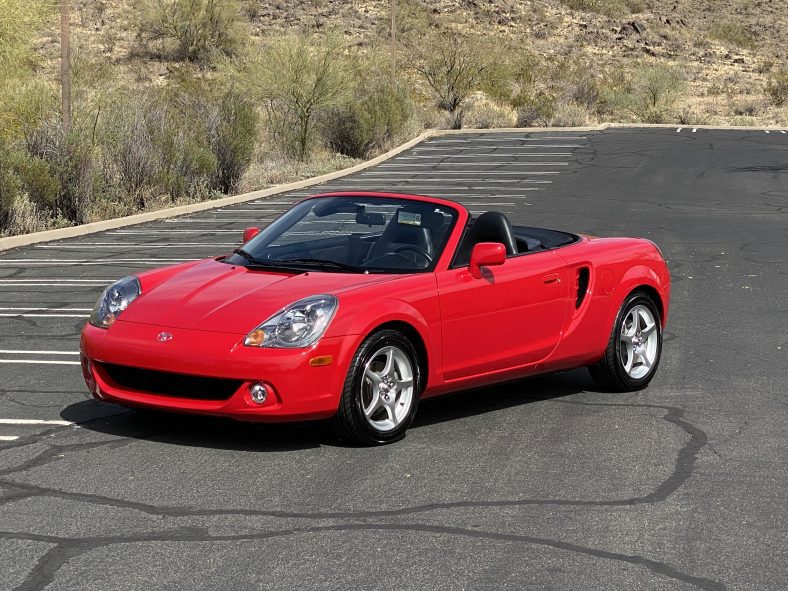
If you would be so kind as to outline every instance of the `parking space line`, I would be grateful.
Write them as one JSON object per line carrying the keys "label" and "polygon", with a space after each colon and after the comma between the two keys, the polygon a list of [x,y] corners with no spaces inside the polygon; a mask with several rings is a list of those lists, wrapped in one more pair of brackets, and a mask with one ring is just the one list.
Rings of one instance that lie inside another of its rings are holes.
{"label": "parking space line", "polygon": [[184,243],[162,244],[133,244],[127,243],[121,244],[103,243],[105,244],[93,243],[73,243],[75,244],[52,245],[35,245],[34,248],[47,249],[61,249],[78,250],[88,246],[99,246],[103,249],[119,249],[132,250],[137,248],[144,249],[179,248],[195,248],[200,247],[207,248],[226,247],[228,243]]}
{"label": "parking space line", "polygon": [[570,162],[517,162],[513,163],[497,162],[477,162],[471,163],[453,162],[427,163],[422,164],[414,163],[389,163],[379,165],[379,168],[385,167],[389,168],[394,167],[428,167],[439,168],[445,166],[494,166],[498,167],[505,166],[509,167],[522,166],[568,166]]}
{"label": "parking space line", "polygon": [[[58,308],[36,307],[0,307],[0,311],[21,311],[25,312],[30,311],[70,311],[74,312],[81,311],[91,311],[93,308]],[[0,351],[1,354],[4,351]]]}
{"label": "parking space line", "polygon": [[0,441],[14,441],[20,438],[18,437],[20,436],[14,436],[0,435]]}
{"label": "parking space line", "polygon": [[66,426],[73,425],[76,424],[70,421],[60,420],[38,419],[0,419],[0,424],[9,425],[59,425]]}
{"label": "parking space line", "polygon": [[0,317],[16,318],[27,317],[50,318],[85,318],[88,316],[85,314],[54,314],[32,313],[0,313]]}
{"label": "parking space line", "polygon": [[80,361],[70,361],[48,360],[33,360],[11,359],[0,359],[0,363],[5,364],[31,364],[54,365],[80,365]]}
{"label": "parking space line", "polygon": [[29,354],[52,355],[79,355],[79,351],[62,351],[40,350],[0,350],[0,354]]}
{"label": "parking space line", "polygon": [[424,155],[402,156],[396,159],[399,160],[434,158],[446,160],[457,158],[492,158],[515,157],[537,157],[560,156],[572,156],[572,152],[545,152],[543,153],[513,153],[499,154],[495,153],[481,154],[468,153],[444,155]]}

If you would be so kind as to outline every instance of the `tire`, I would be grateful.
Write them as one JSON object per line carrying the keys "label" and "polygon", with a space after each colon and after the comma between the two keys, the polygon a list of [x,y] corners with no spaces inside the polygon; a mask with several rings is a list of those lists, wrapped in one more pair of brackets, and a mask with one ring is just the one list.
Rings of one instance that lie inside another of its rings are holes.
{"label": "tire", "polygon": [[417,352],[408,338],[396,330],[381,330],[370,335],[362,343],[352,359],[345,382],[334,424],[336,433],[343,441],[368,446],[392,443],[403,438],[415,415],[422,388],[422,369],[419,364]]}
{"label": "tire", "polygon": [[662,348],[662,328],[659,310],[652,298],[640,291],[635,291],[626,298],[617,315],[605,354],[598,363],[588,368],[591,376],[599,387],[606,391],[621,392],[636,391],[645,388],[655,375],[660,360]]}

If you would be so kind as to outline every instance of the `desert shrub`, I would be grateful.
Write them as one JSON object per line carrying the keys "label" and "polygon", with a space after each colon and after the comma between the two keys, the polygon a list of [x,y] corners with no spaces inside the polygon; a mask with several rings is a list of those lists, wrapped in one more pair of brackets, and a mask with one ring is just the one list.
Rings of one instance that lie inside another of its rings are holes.
{"label": "desert shrub", "polygon": [[481,129],[512,127],[516,121],[516,116],[512,109],[503,107],[485,98],[481,97],[474,100],[469,100],[469,105],[465,108],[466,114],[464,122],[466,127]]}
{"label": "desert shrub", "polygon": [[623,0],[562,0],[570,9],[582,11],[595,12],[612,17],[620,16],[632,11],[629,8],[628,3]]}
{"label": "desert shrub", "polygon": [[780,107],[788,103],[788,69],[783,69],[772,74],[767,81],[766,90],[766,94],[770,101],[775,106]]}
{"label": "desert shrub", "polygon": [[676,123],[683,125],[707,125],[710,123],[711,119],[709,115],[701,110],[690,106],[685,106],[677,111],[674,119]]}
{"label": "desert shrub", "polygon": [[411,68],[429,87],[439,108],[454,115],[453,127],[457,128],[461,127],[464,116],[461,106],[467,97],[475,90],[485,85],[486,78],[496,64],[496,54],[481,38],[464,35],[454,29],[444,29],[431,34],[420,35],[406,43],[406,58]]}
{"label": "desert shrub", "polygon": [[482,83],[482,90],[495,101],[509,105],[514,109],[518,109],[531,101],[540,72],[539,65],[539,59],[531,53],[518,47],[507,47],[497,58]]}
{"label": "desert shrub", "polygon": [[550,121],[550,126],[561,127],[579,127],[588,124],[588,110],[582,106],[572,103],[562,103],[557,106],[553,115]]}
{"label": "desert shrub", "polygon": [[205,63],[212,61],[218,55],[234,55],[240,47],[242,40],[241,27],[239,19],[240,8],[236,0],[142,0],[138,14],[138,38],[161,43],[165,54],[173,58]]}
{"label": "desert shrub", "polygon": [[755,45],[755,39],[753,35],[742,23],[731,20],[721,20],[713,23],[709,31],[710,37],[727,44],[743,48],[752,49]]}
{"label": "desert shrub", "polygon": [[252,67],[256,91],[263,102],[268,122],[268,130],[284,153],[303,161],[307,158],[311,144],[314,138],[315,122],[325,112],[341,104],[349,92],[352,71],[349,59],[345,56],[341,36],[330,34],[314,42],[304,35],[282,37],[273,41],[265,50],[262,60]]}
{"label": "desert shrub", "polygon": [[12,164],[14,157],[11,148],[0,138],[0,232],[8,231],[10,225],[11,217],[14,205],[21,192],[21,182]]}
{"label": "desert shrub", "polygon": [[236,191],[243,175],[250,165],[259,133],[259,119],[258,114],[250,100],[236,90],[230,89],[219,97],[216,112],[215,124],[212,129],[210,145],[216,160],[216,170],[211,188],[228,194]]}
{"label": "desert shrub", "polygon": [[402,131],[413,115],[413,105],[405,89],[382,82],[361,85],[357,88],[354,99],[327,112],[323,120],[322,131],[325,143],[332,149],[344,155],[355,158],[366,158],[373,150],[381,150],[388,146]]}
{"label": "desert shrub", "polygon": [[617,71],[601,85],[598,112],[602,114],[622,114],[627,113],[639,121],[649,123],[664,123],[671,119],[670,111],[677,99],[681,97],[686,87],[686,82],[682,73],[677,68],[661,65],[639,66],[632,71]]}
{"label": "desert shrub", "polygon": [[0,0],[0,78],[5,78],[10,74],[24,69],[28,62],[32,57],[30,39],[43,24],[48,15],[52,13],[54,7],[53,3],[45,0]]}
{"label": "desert shrub", "polygon": [[516,123],[517,127],[523,127],[548,126],[553,119],[556,109],[556,101],[555,97],[544,93],[538,93],[529,101],[517,110],[517,118]]}

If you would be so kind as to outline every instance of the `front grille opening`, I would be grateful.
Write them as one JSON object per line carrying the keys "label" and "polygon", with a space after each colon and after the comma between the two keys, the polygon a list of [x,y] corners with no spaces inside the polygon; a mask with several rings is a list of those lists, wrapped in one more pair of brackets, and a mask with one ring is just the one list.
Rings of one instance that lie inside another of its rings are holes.
{"label": "front grille opening", "polygon": [[228,400],[241,386],[244,381],[238,380],[198,376],[158,371],[106,363],[100,363],[101,367],[112,381],[120,387],[163,396],[205,400]]}
{"label": "front grille opening", "polygon": [[578,269],[576,282],[577,286],[576,302],[575,307],[579,309],[584,300],[588,289],[590,276],[590,271],[588,267],[583,267]]}

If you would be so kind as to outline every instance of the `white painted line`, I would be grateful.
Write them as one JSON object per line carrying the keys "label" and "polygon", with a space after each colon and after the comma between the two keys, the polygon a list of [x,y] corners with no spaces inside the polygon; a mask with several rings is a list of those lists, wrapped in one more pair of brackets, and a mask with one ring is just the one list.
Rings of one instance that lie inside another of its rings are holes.
{"label": "white painted line", "polygon": [[[192,243],[170,244],[158,244],[154,245],[144,244],[128,244],[95,244],[103,249],[122,249],[129,250],[141,248],[141,249],[182,248],[194,248],[198,247],[207,248],[226,248],[228,243]],[[33,248],[46,249],[57,249],[80,250],[87,246],[94,246],[89,243],[84,243],[80,244],[58,245],[37,245]]]}
{"label": "white painted line", "polygon": [[[171,224],[194,223],[237,223],[244,220],[243,216],[240,218],[234,218],[230,219],[226,218],[215,218],[193,219],[187,219],[179,218],[165,221],[164,223]],[[272,221],[272,218],[265,218],[261,219],[253,219],[255,223],[266,221]],[[250,223],[253,220],[249,220]]]}
{"label": "white painted line", "polygon": [[451,162],[443,162],[439,163],[431,164],[404,163],[400,164],[394,163],[379,165],[378,168],[409,167],[430,167],[437,168],[445,166],[489,166],[515,168],[521,166],[568,166],[570,162],[525,162],[507,163],[503,162],[497,163],[490,163],[475,162],[471,163]]}
{"label": "white painted line", "polygon": [[[533,144],[529,145],[507,146],[482,147],[477,145],[475,148],[489,150],[491,152],[478,153],[479,156],[486,156],[500,153],[506,150],[535,150],[536,152],[523,153],[523,155],[539,154],[539,148],[566,149],[574,149],[584,147],[588,144],[580,145],[554,144]],[[450,157],[453,152],[460,151],[464,154],[469,150],[474,149],[471,147],[435,147],[425,146],[413,150],[413,154],[429,151],[435,151],[442,152]],[[393,162],[408,156],[401,156],[391,160]],[[359,174],[367,174],[367,171]]]}
{"label": "white painted line", "polygon": [[[518,184],[522,183],[535,184],[549,184],[553,181],[545,180],[540,180],[520,178],[513,178],[502,180],[483,180],[476,177],[453,177],[449,180],[453,183],[471,182],[475,183],[484,182],[485,184],[492,183],[505,183]],[[398,188],[402,188],[407,189],[409,186],[408,182],[423,183],[437,183],[446,184],[448,180],[434,177],[428,178],[420,178],[417,176],[411,179],[405,180],[393,180],[398,183]],[[373,179],[374,182],[381,182],[381,180]]]}
{"label": "white painted line", "polygon": [[697,132],[697,128],[693,128],[692,131],[692,133],[696,133]]}
{"label": "white painted line", "polygon": [[214,230],[206,229],[200,230],[160,228],[153,228],[155,229],[141,230],[121,230],[110,232],[106,235],[144,235],[171,234],[169,235],[186,234],[199,233],[203,235],[222,234],[235,234],[239,231],[235,229],[218,229]]}
{"label": "white painted line", "polygon": [[22,317],[34,317],[57,318],[85,318],[88,316],[85,314],[50,314],[28,313],[0,313],[0,317],[9,317],[13,318]]}
{"label": "white painted line", "polygon": [[48,278],[42,277],[40,278],[25,278],[21,279],[9,278],[0,278],[0,281],[4,282],[23,283],[34,282],[38,283],[43,282],[74,283],[82,283],[86,282],[97,283],[105,283],[114,281],[118,278],[98,278],[90,279],[86,278],[84,279]]}
{"label": "white painted line", "polygon": [[32,364],[55,365],[80,365],[80,361],[55,361],[33,360],[2,359],[0,359],[0,363],[7,364]]}
{"label": "white painted line", "polygon": [[74,425],[75,423],[63,420],[27,419],[0,419],[0,424],[11,425],[61,425],[63,426]]}
{"label": "white painted line", "polygon": [[[388,172],[370,172],[362,176],[350,178],[345,182],[368,179],[374,177],[384,177],[396,175],[400,175],[418,178],[419,176],[432,174],[428,172],[405,172],[392,171]],[[534,175],[551,174],[560,174],[557,172],[549,173],[525,171],[519,172],[495,171],[494,176],[517,176],[521,177]],[[440,176],[463,175],[469,174],[469,172],[461,171],[436,171]],[[478,176],[472,178],[475,180],[481,180]],[[391,179],[395,182],[400,182],[399,179]],[[480,173],[485,173],[488,171],[477,171]],[[493,182],[486,180],[484,182]]]}
{"label": "white painted line", "polygon": [[676,132],[679,133],[681,132],[683,128],[680,127],[676,129]]}
{"label": "white painted line", "polygon": [[9,436],[3,435],[1,436],[0,437],[0,441],[13,441],[19,439],[19,436]]}
{"label": "white painted line", "polygon": [[268,214],[271,213],[280,214],[285,210],[274,210],[274,211],[267,209],[245,209],[225,208],[215,209],[215,213],[227,214],[228,213],[257,213],[255,214],[264,213]]}
{"label": "white painted line", "polygon": [[436,158],[489,158],[512,157],[536,157],[559,156],[572,156],[572,152],[548,152],[546,153],[515,153],[499,154],[495,153],[477,154],[472,153],[470,154],[447,154],[402,156],[396,159],[396,161],[413,159]]}
{"label": "white painted line", "polygon": [[780,132],[781,134],[785,134],[788,133],[788,132],[784,131],[786,130],[781,130]]}
{"label": "white painted line", "polygon": [[770,134],[770,130],[764,130],[766,134]]}
{"label": "white painted line", "polygon": [[0,307],[0,310],[5,311],[70,311],[74,312],[81,311],[92,311],[92,308],[61,308],[33,307]]}
{"label": "white painted line", "polygon": [[79,355],[79,351],[63,351],[41,350],[0,350],[0,353],[5,354],[29,354],[52,355]]}
{"label": "white painted line", "polygon": [[[49,258],[20,258],[16,259],[0,259],[0,262],[47,262],[64,263],[87,262],[91,262],[93,259],[71,259]],[[147,259],[135,258],[117,258],[104,260],[100,262],[133,262],[142,260],[145,261],[163,262],[174,261],[178,261],[201,260],[195,258],[191,259],[173,258],[169,257],[157,258],[152,257]]]}

